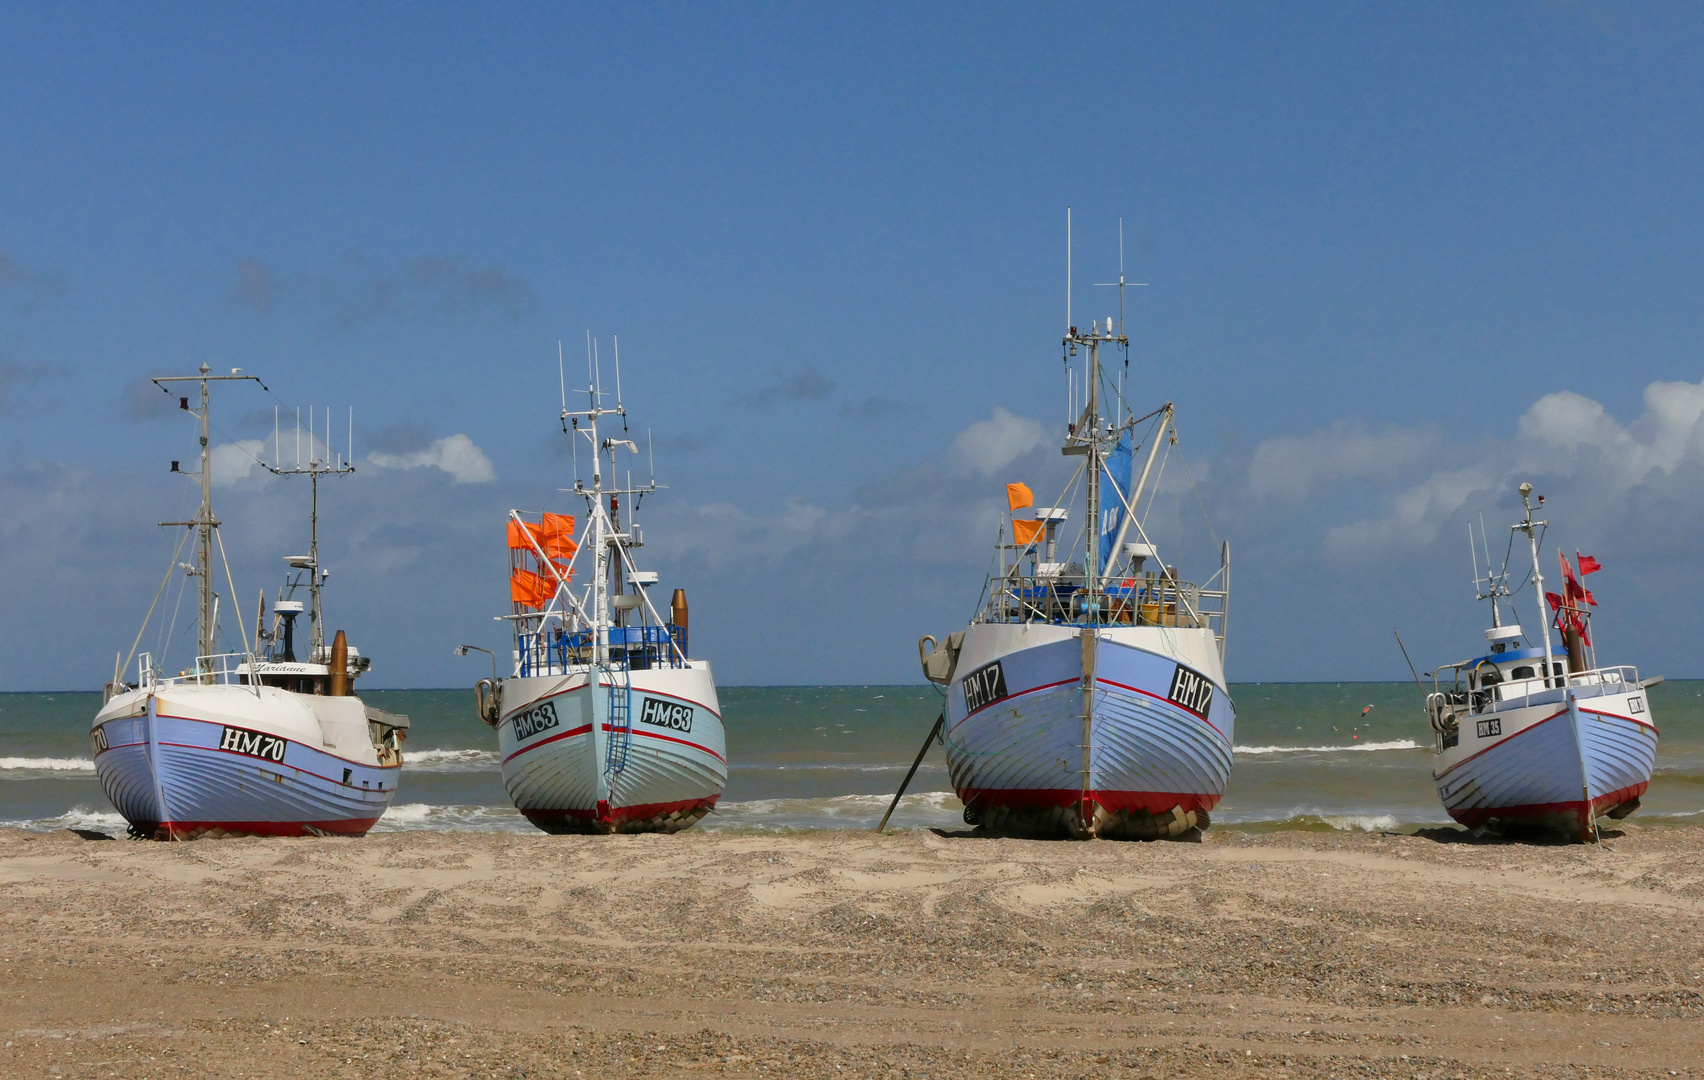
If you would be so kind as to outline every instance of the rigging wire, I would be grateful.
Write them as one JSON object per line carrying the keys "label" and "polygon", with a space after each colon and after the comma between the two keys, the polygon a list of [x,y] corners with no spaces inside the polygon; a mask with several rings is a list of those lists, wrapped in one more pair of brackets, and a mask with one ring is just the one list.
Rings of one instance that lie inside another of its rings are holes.
{"label": "rigging wire", "polygon": [[[156,647],[161,665],[161,669],[165,670],[163,662],[168,654],[168,649],[172,645],[175,632],[175,626],[181,607],[182,600],[187,587],[187,582],[191,574],[185,573],[180,583],[180,588],[174,608],[169,627],[157,641]],[[178,568],[174,559],[173,569]]]}
{"label": "rigging wire", "polygon": [[168,585],[172,574],[177,568],[177,559],[189,535],[187,528],[180,539],[171,561],[134,641],[129,654],[120,669],[120,683],[123,679],[123,672],[128,669],[131,661],[135,655],[158,601]]}
{"label": "rigging wire", "polygon": [[1183,453],[1179,451],[1180,462],[1183,466],[1203,517],[1214,543],[1219,543],[1219,537],[1205,507],[1199,487],[1188,465],[1187,460]]}

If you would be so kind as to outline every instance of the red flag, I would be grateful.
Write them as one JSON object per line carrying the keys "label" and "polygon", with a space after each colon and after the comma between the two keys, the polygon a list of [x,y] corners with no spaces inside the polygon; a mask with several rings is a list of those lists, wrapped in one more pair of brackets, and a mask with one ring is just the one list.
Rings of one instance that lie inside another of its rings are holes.
{"label": "red flag", "polygon": [[1580,574],[1582,577],[1598,571],[1602,568],[1600,562],[1594,557],[1581,555],[1577,552]]}
{"label": "red flag", "polygon": [[1553,611],[1559,611],[1563,606],[1563,597],[1557,593],[1546,592],[1545,596]]}
{"label": "red flag", "polygon": [[1575,581],[1575,576],[1572,568],[1563,554],[1559,550],[1558,555],[1562,574],[1567,582],[1572,583]]}

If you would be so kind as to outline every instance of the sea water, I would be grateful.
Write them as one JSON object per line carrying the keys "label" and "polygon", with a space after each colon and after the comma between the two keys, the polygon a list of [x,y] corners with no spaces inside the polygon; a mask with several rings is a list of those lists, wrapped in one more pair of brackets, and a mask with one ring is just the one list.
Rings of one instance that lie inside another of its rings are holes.
{"label": "sea water", "polygon": [[[1211,814],[1216,825],[1242,828],[1397,829],[1447,823],[1429,774],[1432,739],[1412,683],[1234,684],[1237,713],[1235,766],[1225,798]],[[729,783],[717,810],[697,827],[712,830],[796,830],[875,827],[941,710],[941,692],[926,685],[883,687],[731,687],[720,690],[729,752]],[[502,785],[493,732],[475,716],[471,690],[364,691],[370,705],[412,717],[397,800],[376,829],[533,830],[511,806]],[[83,828],[122,834],[124,826],[96,782],[88,742],[88,724],[101,703],[98,693],[0,694],[0,823],[32,829]],[[1636,821],[1704,824],[1704,681],[1672,681],[1650,690],[1651,708],[1661,731],[1656,772]],[[889,827],[962,827],[962,807],[951,791],[942,747],[931,745]]]}

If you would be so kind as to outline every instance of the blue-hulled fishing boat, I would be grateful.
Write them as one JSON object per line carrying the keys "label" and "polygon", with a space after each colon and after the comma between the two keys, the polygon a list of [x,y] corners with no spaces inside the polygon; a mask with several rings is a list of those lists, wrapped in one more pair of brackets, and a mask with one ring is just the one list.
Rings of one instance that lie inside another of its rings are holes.
{"label": "blue-hulled fishing boat", "polygon": [[[268,631],[257,609],[254,638],[249,641],[227,564],[223,568],[227,594],[217,592],[215,553],[224,562],[212,500],[209,428],[209,382],[256,380],[238,373],[215,375],[203,364],[198,375],[154,379],[155,384],[199,383],[199,409],[183,396],[179,404],[200,422],[200,507],[192,521],[163,523],[186,529],[159,593],[169,585],[185,542],[196,539],[195,561],[185,567],[197,595],[197,644],[194,662],[168,676],[150,653],[131,654],[137,661],[134,682],[124,679],[130,659],[119,660],[89,733],[96,771],[104,790],[136,836],[175,840],[234,835],[364,834],[379,819],[395,797],[408,719],[366,706],[355,693],[354,682],[370,665],[338,630],[330,646],[323,641],[321,591],[325,576],[318,562],[317,486],[320,475],[353,471],[310,435],[310,460],[291,469],[268,466],[274,473],[310,475],[314,492],[309,554],[286,557],[290,567]],[[298,657],[295,620],[307,610],[312,625]],[[292,597],[303,586],[309,592],[311,608]],[[234,632],[221,624],[221,610],[231,616]]]}
{"label": "blue-hulled fishing boat", "polygon": [[[1486,549],[1486,575],[1479,576],[1478,547],[1474,547],[1476,594],[1493,605],[1484,654],[1437,669],[1424,706],[1435,736],[1434,779],[1445,808],[1456,821],[1470,827],[1544,826],[1573,837],[1596,838],[1598,817],[1623,818],[1637,809],[1652,777],[1658,734],[1646,691],[1663,678],[1641,679],[1635,666],[1598,664],[1590,629],[1590,610],[1597,602],[1582,581],[1601,567],[1593,557],[1577,557],[1577,572],[1558,551],[1564,592],[1547,594],[1539,559],[1540,535],[1549,522],[1534,520],[1531,483],[1519,486],[1526,514],[1511,530],[1527,536],[1541,633],[1532,640],[1517,623],[1504,623],[1500,605],[1510,594],[1507,565],[1493,573]],[[1551,628],[1560,634],[1562,650],[1553,649]],[[1446,671],[1454,681],[1446,690],[1440,682]]]}
{"label": "blue-hulled fishing boat", "polygon": [[[979,612],[966,628],[941,641],[929,636],[918,643],[925,676],[947,688],[942,725],[949,767],[967,822],[1003,834],[1148,839],[1180,836],[1207,826],[1231,772],[1235,712],[1223,671],[1229,591],[1229,548],[1221,544],[1219,569],[1202,585],[1183,580],[1162,559],[1138,512],[1161,450],[1176,441],[1171,403],[1137,417],[1101,361],[1101,348],[1129,350],[1122,319],[1069,327],[1062,341],[1064,359],[1082,393],[1081,412],[1074,400],[1062,452],[1079,465],[1056,504],[1018,518],[1034,501],[1025,484],[1009,485],[1010,533],[1002,525],[997,569],[987,579]],[[1060,543],[1078,496],[1084,515],[1076,542]]]}

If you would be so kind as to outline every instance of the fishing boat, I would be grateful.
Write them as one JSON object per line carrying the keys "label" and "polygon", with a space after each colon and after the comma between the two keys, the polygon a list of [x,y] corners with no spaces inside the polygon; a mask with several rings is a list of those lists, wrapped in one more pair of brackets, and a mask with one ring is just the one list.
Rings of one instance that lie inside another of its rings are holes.
{"label": "fishing boat", "polygon": [[[1123,385],[1102,364],[1101,349],[1129,351],[1122,316],[1081,329],[1071,323],[1069,306],[1062,352],[1074,388],[1062,454],[1077,460],[1074,475],[1052,507],[1035,508],[1027,484],[1009,484],[1006,497],[1013,517],[1001,527],[996,560],[971,623],[941,642],[929,635],[918,642],[925,677],[947,688],[941,721],[949,769],[967,823],[1001,834],[1138,839],[1179,837],[1207,827],[1231,772],[1234,706],[1223,674],[1230,571],[1228,543],[1219,546],[1220,566],[1204,584],[1186,581],[1163,558],[1144,524],[1142,504],[1160,451],[1177,441],[1171,402],[1139,417],[1127,406]],[[1079,499],[1083,519],[1070,540],[1071,504]]]}
{"label": "fishing boat", "polygon": [[[287,586],[279,591],[270,631],[257,607],[254,639],[248,641],[213,507],[209,440],[210,382],[257,380],[237,372],[216,376],[203,364],[198,375],[155,378],[154,384],[199,383],[199,409],[183,396],[179,406],[200,421],[200,506],[193,520],[161,524],[186,529],[128,658],[119,659],[89,733],[96,771],[104,790],[135,836],[171,840],[252,835],[365,834],[394,799],[408,718],[364,705],[353,684],[371,665],[338,629],[329,647],[324,643],[321,591],[327,572],[320,567],[317,540],[317,486],[320,476],[354,471],[310,435],[311,459],[291,470],[268,465],[275,474],[309,474],[313,487],[309,554],[288,556]],[[182,566],[195,588],[197,608],[196,653],[192,663],[169,676],[150,653],[136,653],[160,599],[179,567],[178,559],[191,536],[196,540],[195,562]],[[309,640],[298,657],[296,619],[309,613]],[[221,607],[227,607],[238,630],[234,642],[221,621]],[[221,596],[214,580],[216,552],[229,590]],[[134,682],[123,679],[132,658],[137,661]],[[305,585],[309,607],[294,595]]]}
{"label": "fishing boat", "polygon": [[[1535,521],[1531,483],[1519,486],[1525,514],[1510,530],[1527,537],[1540,631],[1535,642],[1518,623],[1502,621],[1502,603],[1511,596],[1507,562],[1494,574],[1487,547],[1484,577],[1479,576],[1479,550],[1469,529],[1477,599],[1491,601],[1491,626],[1485,631],[1486,653],[1432,671],[1433,690],[1425,696],[1425,709],[1435,736],[1434,779],[1444,806],[1453,819],[1470,828],[1542,827],[1589,840],[1598,837],[1598,817],[1623,818],[1637,809],[1652,777],[1658,734],[1646,691],[1663,680],[1660,676],[1642,680],[1634,665],[1599,665],[1589,626],[1595,598],[1582,582],[1601,567],[1595,558],[1577,555],[1575,567],[1558,551],[1563,593],[1546,593],[1539,552],[1548,521]],[[1553,649],[1551,629],[1560,635],[1562,650]],[[1453,678],[1448,689],[1441,684],[1445,672]]]}
{"label": "fishing boat", "polygon": [[[609,405],[601,383],[595,343],[589,341],[586,408],[571,411],[563,377],[562,429],[574,448],[574,494],[584,503],[585,517],[578,529],[572,514],[509,512],[506,528],[510,567],[510,613],[497,617],[512,627],[511,675],[479,681],[475,688],[478,713],[497,731],[503,781],[516,808],[537,827],[549,833],[675,832],[690,827],[713,808],[727,782],[725,738],[711,664],[688,654],[688,607],[684,589],[674,589],[666,614],[652,600],[659,574],[639,568],[636,556],[644,537],[635,515],[644,496],[659,490],[654,478],[644,486],[618,482],[639,446],[628,436],[617,354],[615,405]],[[585,483],[578,460],[583,442],[590,462],[591,484]]]}

